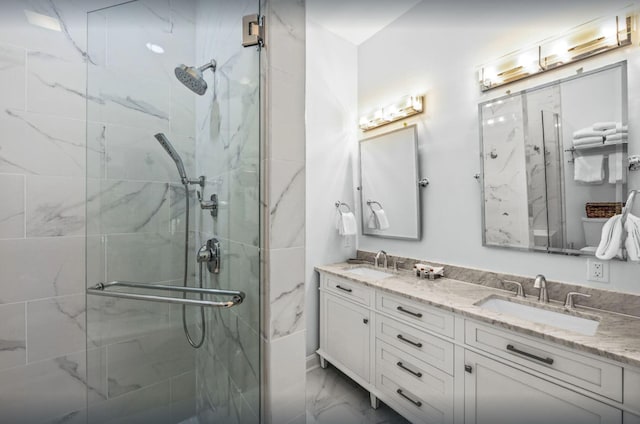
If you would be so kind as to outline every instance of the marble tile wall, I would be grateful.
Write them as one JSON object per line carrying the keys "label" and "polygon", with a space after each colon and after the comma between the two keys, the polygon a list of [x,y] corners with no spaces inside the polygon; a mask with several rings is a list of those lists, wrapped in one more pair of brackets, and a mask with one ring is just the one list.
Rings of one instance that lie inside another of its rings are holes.
{"label": "marble tile wall", "polygon": [[305,215],[304,211],[306,178],[305,151],[305,2],[301,0],[273,0],[262,2],[262,12],[267,23],[266,46],[261,63],[263,80],[264,138],[262,164],[262,209],[263,283],[262,307],[263,369],[263,422],[268,423],[286,423],[305,418],[305,356],[306,335],[305,312]]}
{"label": "marble tile wall", "polygon": [[234,2],[198,0],[196,4],[196,61],[199,65],[215,60],[218,65],[215,74],[207,70],[205,77],[209,87],[205,95],[197,98],[195,118],[196,138],[196,167],[198,175],[206,175],[207,181],[203,194],[206,199],[217,193],[220,203],[219,215],[214,219],[208,212],[196,216],[198,244],[202,244],[214,237],[221,242],[222,259],[220,273],[216,275],[205,273],[205,283],[207,287],[241,290],[245,293],[245,302],[231,309],[206,309],[206,340],[204,346],[195,353],[197,417],[202,422],[258,423],[260,414],[260,234],[259,230],[260,196],[259,174],[260,166],[260,53],[255,47],[243,48],[240,41],[242,15],[259,12],[258,0],[243,0]]}
{"label": "marble tile wall", "polygon": [[[195,174],[195,96],[174,80],[173,67],[180,63],[192,64],[195,57],[194,1],[141,1],[91,14],[87,21],[87,12],[122,2],[115,0],[35,0],[27,3],[15,0],[0,4],[0,195],[3,200],[0,209],[0,410],[3,421],[16,423],[105,421],[129,418],[143,422],[157,416],[156,422],[178,422],[195,415],[195,355],[182,336],[180,311],[166,305],[92,298],[85,304],[85,265],[89,284],[116,278],[138,281],[181,284],[184,199],[174,165],[152,137],[157,132],[164,131],[184,158],[189,175]],[[148,41],[164,47],[165,55],[152,54],[145,45]],[[47,29],[28,22],[27,17],[48,21],[54,27]],[[85,223],[88,234],[85,261]]]}
{"label": "marble tile wall", "polygon": [[481,110],[484,175],[484,236],[487,244],[517,247],[530,247],[529,229],[529,219],[527,195],[527,177],[525,167],[524,123],[522,97],[515,97],[485,104]]}

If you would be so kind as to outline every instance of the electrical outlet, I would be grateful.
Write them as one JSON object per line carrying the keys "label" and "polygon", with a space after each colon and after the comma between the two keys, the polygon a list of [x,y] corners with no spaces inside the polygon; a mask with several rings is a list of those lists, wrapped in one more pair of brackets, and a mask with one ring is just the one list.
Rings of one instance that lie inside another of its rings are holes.
{"label": "electrical outlet", "polygon": [[587,264],[587,280],[604,283],[609,283],[609,266],[608,262],[603,262],[592,259],[588,259]]}

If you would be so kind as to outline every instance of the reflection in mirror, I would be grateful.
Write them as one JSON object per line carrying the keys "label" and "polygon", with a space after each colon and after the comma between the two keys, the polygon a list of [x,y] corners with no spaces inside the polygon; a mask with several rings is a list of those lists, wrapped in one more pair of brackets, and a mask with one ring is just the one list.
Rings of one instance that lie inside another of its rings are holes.
{"label": "reflection in mirror", "polygon": [[602,227],[608,218],[620,212],[626,187],[627,167],[627,110],[626,61],[617,64],[489,101],[479,105],[483,178],[483,245],[521,248],[549,252],[593,255],[599,243]]}
{"label": "reflection in mirror", "polygon": [[382,237],[420,240],[420,209],[418,185],[417,133],[415,125],[360,141],[361,204],[363,234]]}

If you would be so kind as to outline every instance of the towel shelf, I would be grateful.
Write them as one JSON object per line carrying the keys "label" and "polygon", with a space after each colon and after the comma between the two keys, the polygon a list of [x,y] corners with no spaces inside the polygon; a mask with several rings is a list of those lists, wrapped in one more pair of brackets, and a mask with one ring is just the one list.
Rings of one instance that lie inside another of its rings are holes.
{"label": "towel shelf", "polygon": [[[136,300],[197,306],[224,308],[229,308],[241,304],[244,300],[245,296],[244,292],[232,290],[210,289],[186,287],[120,281],[105,283],[99,283],[92,287],[87,289],[87,293],[92,295]],[[231,297],[231,301],[215,301],[178,298],[173,297],[114,291],[107,291],[113,287],[126,287],[142,289],[187,293],[195,293],[207,295],[227,296]]]}
{"label": "towel shelf", "polygon": [[[623,150],[627,148],[627,142],[622,143],[608,143],[610,144],[604,143],[599,145],[575,146],[568,149],[564,149],[564,152],[571,153],[572,158],[566,162],[571,163],[575,163],[575,153],[578,151],[585,151],[585,153],[589,151],[594,152],[601,150],[610,150],[611,147],[616,148],[619,146],[622,146]],[[603,154],[606,158],[609,155],[605,153]]]}

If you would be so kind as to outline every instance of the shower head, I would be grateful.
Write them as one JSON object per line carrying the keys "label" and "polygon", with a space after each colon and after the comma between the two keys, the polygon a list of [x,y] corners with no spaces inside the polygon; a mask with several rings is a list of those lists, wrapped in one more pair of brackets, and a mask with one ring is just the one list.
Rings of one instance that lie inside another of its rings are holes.
{"label": "shower head", "polygon": [[167,138],[163,133],[159,133],[154,136],[169,155],[175,163],[182,182],[184,184],[188,184],[189,181],[187,177],[183,162],[181,158],[170,142]]}
{"label": "shower head", "polygon": [[198,68],[186,66],[187,65],[182,64],[175,68],[175,74],[179,81],[196,94],[200,95],[204,95],[207,89],[207,84],[203,77],[203,71],[211,68],[214,73],[217,65],[216,61],[212,59],[211,62],[204,65]]}

